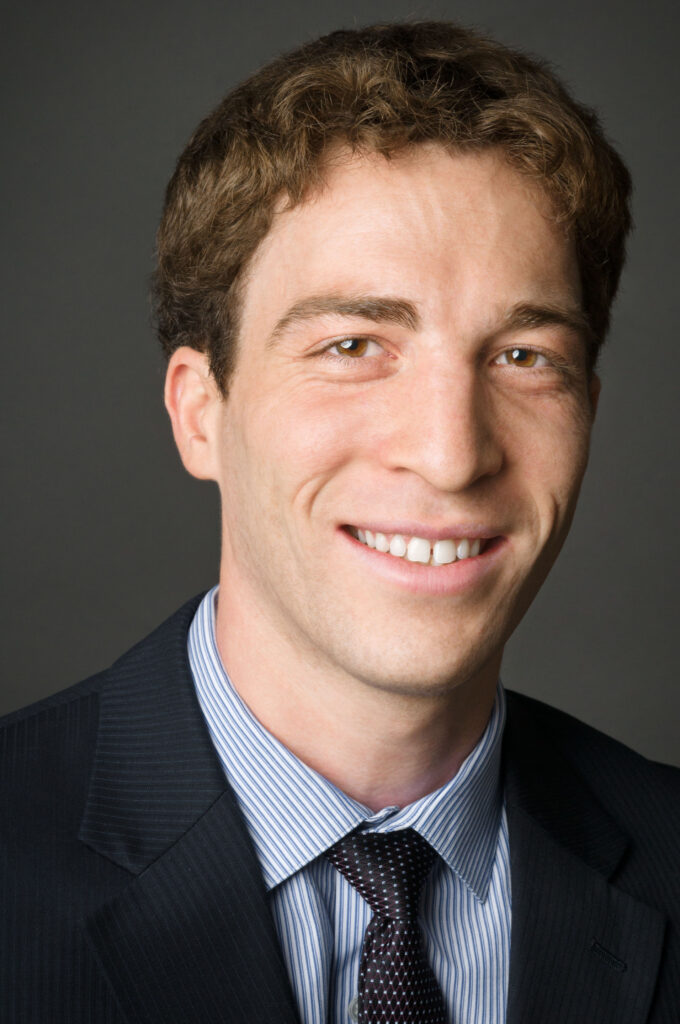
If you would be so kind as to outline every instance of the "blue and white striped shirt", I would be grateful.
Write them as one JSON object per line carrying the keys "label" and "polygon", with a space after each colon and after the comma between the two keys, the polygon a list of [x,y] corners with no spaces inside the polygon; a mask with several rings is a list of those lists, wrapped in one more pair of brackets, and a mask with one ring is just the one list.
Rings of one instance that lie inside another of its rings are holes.
{"label": "blue and white striped shirt", "polygon": [[419,916],[427,957],[442,988],[451,1024],[504,1024],[509,963],[511,912],[507,825],[500,787],[500,746],[505,716],[505,701],[500,683],[491,719],[480,741],[453,778],[440,789],[403,808],[389,807],[374,814],[303,763],[257,721],[235,690],[221,662],[215,639],[216,586],[205,596],[189,629],[188,654],[198,698],[217,752],[244,815],[259,858],[282,951],[303,1024],[350,1024],[356,1013],[356,993],[363,936],[371,916],[370,908],[341,874],[321,854],[358,825],[377,833],[412,827],[426,839],[440,855],[424,887]]}

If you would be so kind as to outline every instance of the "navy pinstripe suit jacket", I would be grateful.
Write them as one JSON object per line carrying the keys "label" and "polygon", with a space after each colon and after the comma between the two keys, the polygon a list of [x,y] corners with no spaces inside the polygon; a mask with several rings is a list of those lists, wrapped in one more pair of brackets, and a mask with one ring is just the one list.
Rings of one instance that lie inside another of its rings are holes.
{"label": "navy pinstripe suit jacket", "polygon": [[[186,654],[187,631],[198,601],[194,600],[105,672],[7,718],[0,725],[0,1024],[294,1024],[297,1018],[253,848],[210,741],[194,695]],[[510,692],[503,767],[510,839],[513,912],[507,1024],[678,1024],[680,1019],[680,771],[649,762],[574,719]]]}

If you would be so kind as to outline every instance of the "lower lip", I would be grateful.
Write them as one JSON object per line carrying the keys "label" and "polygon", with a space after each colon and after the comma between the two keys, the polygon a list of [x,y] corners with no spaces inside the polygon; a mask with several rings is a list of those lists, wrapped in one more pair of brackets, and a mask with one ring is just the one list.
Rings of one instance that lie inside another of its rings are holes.
{"label": "lower lip", "polygon": [[478,584],[495,567],[507,545],[506,538],[498,537],[487,540],[484,550],[478,555],[440,566],[425,565],[378,551],[360,542],[342,527],[339,532],[358,557],[363,559],[365,566],[387,581],[413,593],[428,595],[454,595],[463,593]]}

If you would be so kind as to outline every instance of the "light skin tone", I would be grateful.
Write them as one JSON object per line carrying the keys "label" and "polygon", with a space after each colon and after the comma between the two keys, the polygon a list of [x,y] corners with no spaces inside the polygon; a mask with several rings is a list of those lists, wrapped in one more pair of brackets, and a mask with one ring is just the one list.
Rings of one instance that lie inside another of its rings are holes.
{"label": "light skin tone", "polygon": [[[302,760],[371,810],[412,802],[449,780],[477,742],[490,716],[504,645],[539,588],[566,537],[586,463],[599,382],[586,369],[586,332],[575,253],[542,193],[492,151],[462,156],[430,144],[392,158],[335,154],[322,189],[291,210],[281,208],[252,262],[245,288],[236,368],[224,400],[201,352],[182,347],[170,358],[165,401],[184,466],[196,477],[217,481],[222,499],[222,549],[217,626],[218,649],[234,685],[257,719]],[[424,565],[370,548],[357,537],[360,529],[391,536],[480,540],[481,554],[443,566]]]}

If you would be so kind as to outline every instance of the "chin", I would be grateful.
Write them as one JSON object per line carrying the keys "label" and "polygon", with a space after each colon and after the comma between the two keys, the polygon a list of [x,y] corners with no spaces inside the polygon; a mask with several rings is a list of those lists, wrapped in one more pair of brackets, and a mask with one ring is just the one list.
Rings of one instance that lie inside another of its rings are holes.
{"label": "chin", "polygon": [[423,646],[415,650],[398,645],[387,652],[372,652],[357,664],[355,651],[350,672],[370,687],[399,696],[418,698],[440,699],[462,688],[495,686],[500,666],[501,652],[494,647],[482,653],[477,645],[472,651],[430,651],[427,660],[423,656]]}

